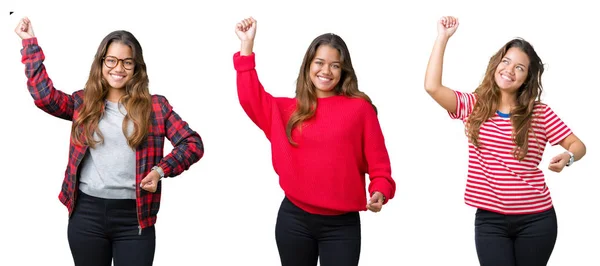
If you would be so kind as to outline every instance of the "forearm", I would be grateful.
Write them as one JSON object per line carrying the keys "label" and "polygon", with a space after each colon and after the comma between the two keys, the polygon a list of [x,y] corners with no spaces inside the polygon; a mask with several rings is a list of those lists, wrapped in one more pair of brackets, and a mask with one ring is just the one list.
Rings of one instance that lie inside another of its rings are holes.
{"label": "forearm", "polygon": [[568,151],[574,154],[574,161],[577,161],[584,157],[586,153],[586,147],[582,141],[578,140],[569,145],[567,148]]}
{"label": "forearm", "polygon": [[68,120],[72,120],[73,110],[73,101],[72,96],[54,88],[53,82],[48,75],[44,65],[45,56],[41,48],[37,42],[37,38],[30,38],[22,41],[23,47],[21,51],[22,57],[21,61],[25,66],[25,72],[27,79],[27,86],[30,94],[34,101],[35,105],[42,110],[54,116]]}
{"label": "forearm", "polygon": [[425,78],[424,86],[427,92],[432,93],[443,86],[442,85],[443,59],[448,40],[448,38],[442,37],[438,37],[435,42],[427,67]]}
{"label": "forearm", "polygon": [[274,99],[272,95],[266,92],[259,80],[258,75],[255,69],[255,57],[253,53],[247,56],[243,56],[241,51],[238,56],[234,54],[234,67],[237,72],[236,79],[238,98],[241,106],[250,119],[267,134],[267,138],[269,138],[269,132],[271,124],[273,103]]}
{"label": "forearm", "polygon": [[162,168],[165,177],[174,177],[189,169],[192,165],[200,160],[204,154],[204,146],[201,137],[197,133],[192,131],[192,133],[184,138],[178,143],[173,143],[174,147],[172,151],[159,162],[157,166]]}
{"label": "forearm", "polygon": [[254,42],[252,41],[243,41],[241,42],[240,55],[243,56],[251,55],[253,51],[253,46]]}

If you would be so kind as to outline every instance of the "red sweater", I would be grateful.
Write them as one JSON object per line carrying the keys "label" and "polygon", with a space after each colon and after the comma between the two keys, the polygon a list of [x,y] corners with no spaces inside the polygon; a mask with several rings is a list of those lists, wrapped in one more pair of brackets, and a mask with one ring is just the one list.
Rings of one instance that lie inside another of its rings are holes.
{"label": "red sweater", "polygon": [[[249,117],[265,134],[271,144],[273,168],[279,176],[280,185],[288,199],[302,209],[310,213],[325,215],[335,215],[348,212],[366,210],[367,197],[376,191],[383,193],[387,201],[393,198],[395,193],[395,183],[391,176],[390,162],[381,128],[374,108],[364,99],[339,96],[318,99],[315,117],[303,122],[302,130],[293,130],[292,137],[299,146],[295,147],[288,142],[285,130],[288,121],[296,106],[295,98],[274,97],[265,91],[258,78],[255,68],[255,54],[241,57],[238,51],[233,57],[234,65],[237,72],[237,85],[240,104]],[[365,194],[365,174],[369,175],[370,181],[368,189],[369,195]]]}

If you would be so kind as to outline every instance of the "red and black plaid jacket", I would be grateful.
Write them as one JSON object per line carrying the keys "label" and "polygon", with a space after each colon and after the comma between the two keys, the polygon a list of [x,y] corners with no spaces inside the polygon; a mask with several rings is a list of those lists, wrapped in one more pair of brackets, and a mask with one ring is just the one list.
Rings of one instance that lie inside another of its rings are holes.
{"label": "red and black plaid jacket", "polygon": [[[138,221],[141,229],[154,225],[159,208],[161,195],[161,182],[158,183],[157,191],[153,193],[144,190],[139,187],[140,181],[150,172],[152,167],[156,165],[164,169],[164,177],[173,177],[179,175],[202,157],[204,152],[203,142],[199,134],[189,128],[187,123],[175,113],[165,97],[157,95],[152,95],[152,120],[146,140],[136,150],[136,196]],[[70,95],[54,88],[43,64],[45,57],[41,48],[37,42],[37,38],[30,38],[22,41],[23,48],[21,52],[27,78],[27,86],[36,106],[42,110],[54,116],[71,121],[76,119],[83,100],[84,90],[79,90]],[[78,168],[89,147],[76,145],[71,140],[69,151],[69,159],[59,199],[67,208],[70,216],[74,210],[78,180]],[[170,140],[174,148],[167,156],[163,157],[164,137]]]}

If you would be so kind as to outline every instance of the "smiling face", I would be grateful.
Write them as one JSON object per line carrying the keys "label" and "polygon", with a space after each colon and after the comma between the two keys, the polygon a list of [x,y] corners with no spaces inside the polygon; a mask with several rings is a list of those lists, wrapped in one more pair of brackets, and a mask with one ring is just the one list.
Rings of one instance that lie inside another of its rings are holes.
{"label": "smiling face", "polygon": [[316,89],[316,95],[320,98],[327,97],[335,95],[335,88],[339,82],[342,72],[342,68],[340,60],[340,54],[338,50],[328,45],[320,45],[317,49],[315,56],[311,63],[309,71],[310,78]]}
{"label": "smiling face", "polygon": [[497,66],[495,74],[495,81],[498,87],[503,91],[514,93],[520,88],[527,78],[530,63],[529,56],[520,49],[516,47],[513,47],[508,50],[498,66]]}
{"label": "smiling face", "polygon": [[[133,78],[134,71],[135,66],[132,59],[133,55],[131,47],[120,42],[112,42],[108,47],[102,67],[102,75],[112,89],[124,89],[126,83]],[[106,65],[112,65],[116,64],[117,65],[111,68]]]}

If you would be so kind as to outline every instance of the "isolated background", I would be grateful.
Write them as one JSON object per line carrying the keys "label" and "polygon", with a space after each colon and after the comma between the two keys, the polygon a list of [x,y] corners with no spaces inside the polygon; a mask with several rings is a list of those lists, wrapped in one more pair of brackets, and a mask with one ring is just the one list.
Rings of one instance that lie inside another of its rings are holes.
{"label": "isolated background", "polygon": [[564,150],[558,146],[547,149],[540,167],[544,169],[558,215],[559,236],[549,265],[597,265],[600,233],[598,228],[599,174],[597,105],[598,101],[598,15],[587,1],[574,0],[555,4],[544,1],[411,1],[410,6],[389,1],[212,1],[195,3],[173,0],[154,3],[143,1],[98,1],[93,4],[76,1],[2,1],[0,38],[1,114],[0,142],[1,160],[0,265],[73,265],[66,235],[67,210],[57,199],[67,162],[70,122],[51,117],[35,107],[26,87],[26,80],[20,58],[21,41],[13,31],[19,19],[28,15],[47,58],[45,64],[56,88],[69,93],[84,87],[96,49],[103,37],[114,29],[130,30],[141,42],[148,67],[151,93],[165,95],[176,110],[202,137],[205,145],[205,158],[177,178],[163,180],[163,196],[157,224],[156,265],[280,265],[274,237],[275,218],[283,195],[272,167],[269,142],[240,108],[237,98],[232,56],[240,47],[233,26],[244,17],[253,16],[259,21],[255,47],[259,77],[268,91],[277,96],[293,96],[295,81],[305,50],[314,37],[329,32],[340,34],[348,44],[361,89],[369,95],[377,106],[397,185],[396,197],[379,213],[361,212],[363,235],[361,265],[478,265],[473,238],[474,209],[463,204],[467,165],[467,143],[461,121],[451,119],[423,90],[424,72],[436,34],[436,22],[443,14],[459,17],[460,26],[447,47],[443,83],[456,90],[473,91],[480,81],[490,57],[512,37],[522,37],[531,42],[548,67],[543,79],[544,90],[543,99],[587,145],[588,156],[558,174],[547,170],[549,159]]}

